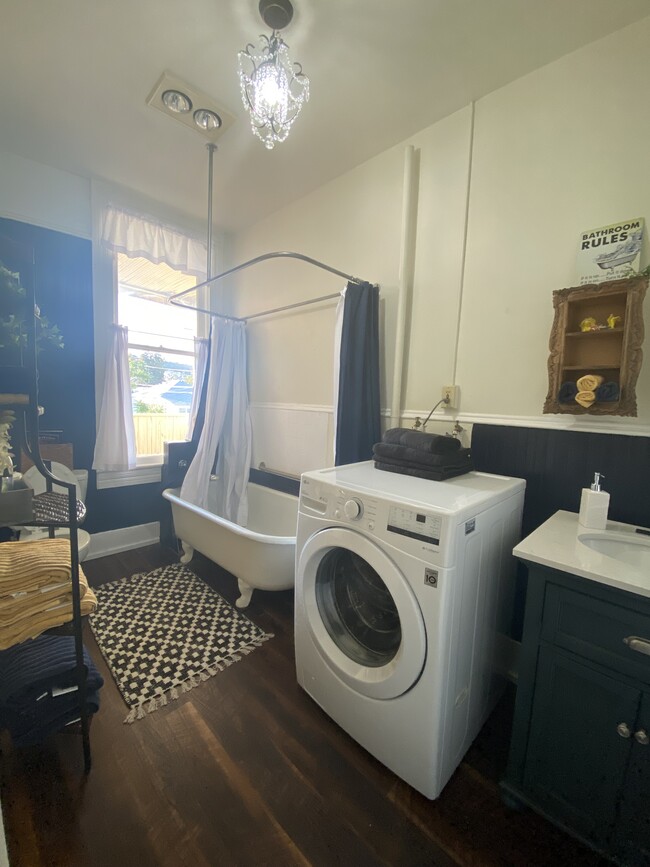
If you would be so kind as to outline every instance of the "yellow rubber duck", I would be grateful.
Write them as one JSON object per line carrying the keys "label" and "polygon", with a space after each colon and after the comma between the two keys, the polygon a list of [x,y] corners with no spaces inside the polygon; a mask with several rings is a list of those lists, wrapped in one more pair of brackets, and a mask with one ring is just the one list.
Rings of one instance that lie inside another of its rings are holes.
{"label": "yellow rubber duck", "polygon": [[622,317],[618,315],[610,314],[607,318],[607,323],[609,328],[611,329],[615,328],[618,324],[622,322]]}

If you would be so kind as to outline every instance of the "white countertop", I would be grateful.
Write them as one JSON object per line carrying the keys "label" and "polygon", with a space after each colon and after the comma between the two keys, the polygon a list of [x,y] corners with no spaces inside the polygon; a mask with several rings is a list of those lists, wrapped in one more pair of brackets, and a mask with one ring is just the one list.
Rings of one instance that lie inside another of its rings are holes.
{"label": "white countertop", "polygon": [[637,568],[594,550],[579,541],[579,535],[588,534],[593,536],[614,533],[620,538],[623,533],[634,543],[650,542],[650,537],[635,533],[635,526],[608,520],[607,529],[602,531],[583,528],[578,522],[578,513],[559,511],[512,549],[514,555],[522,560],[542,565],[586,578],[609,586],[650,598],[650,571]]}

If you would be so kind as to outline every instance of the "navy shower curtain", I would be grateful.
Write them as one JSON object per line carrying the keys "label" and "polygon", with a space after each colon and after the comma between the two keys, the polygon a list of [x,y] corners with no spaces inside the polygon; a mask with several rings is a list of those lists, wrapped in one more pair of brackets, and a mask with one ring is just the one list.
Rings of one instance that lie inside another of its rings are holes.
{"label": "navy shower curtain", "polygon": [[349,282],[346,288],[341,331],[335,441],[335,464],[340,465],[371,459],[373,445],[381,439],[379,379],[379,288],[368,283],[357,284]]}

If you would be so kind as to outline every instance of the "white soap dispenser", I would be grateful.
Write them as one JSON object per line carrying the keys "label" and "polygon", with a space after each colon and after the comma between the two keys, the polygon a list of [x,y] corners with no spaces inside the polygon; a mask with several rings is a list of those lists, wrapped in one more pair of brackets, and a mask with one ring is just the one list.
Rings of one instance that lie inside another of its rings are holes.
{"label": "white soap dispenser", "polygon": [[600,479],[605,477],[596,472],[590,489],[582,489],[579,517],[579,524],[586,528],[603,530],[606,528],[610,495],[601,489],[600,484]]}

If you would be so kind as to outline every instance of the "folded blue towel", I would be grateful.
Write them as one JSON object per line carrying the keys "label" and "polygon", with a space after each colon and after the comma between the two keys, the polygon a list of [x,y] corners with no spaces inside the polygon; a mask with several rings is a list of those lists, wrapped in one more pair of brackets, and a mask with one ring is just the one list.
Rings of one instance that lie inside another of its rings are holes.
{"label": "folded blue towel", "polygon": [[[29,706],[38,696],[54,687],[64,688],[75,685],[77,681],[75,670],[76,662],[74,636],[42,635],[35,639],[28,640],[0,652],[0,704],[14,707]],[[86,649],[84,647],[84,660],[87,670],[87,687],[89,692],[101,688],[103,680],[93,663]]]}
{"label": "folded blue towel", "polygon": [[[68,725],[80,719],[80,709],[76,693],[70,693],[50,700],[47,709],[37,716],[15,717],[7,721],[6,725],[11,734],[13,743],[18,747],[30,746],[41,743],[52,734],[61,731]],[[87,694],[86,699],[86,707],[88,715],[92,715],[99,710],[100,703],[99,694],[96,690]]]}
{"label": "folded blue towel", "polygon": [[620,386],[615,382],[611,381],[609,382],[605,382],[598,386],[595,393],[597,401],[606,402],[610,402],[617,401],[620,396]]}
{"label": "folded blue towel", "polygon": [[578,391],[577,385],[575,382],[567,381],[561,385],[558,395],[558,401],[561,403],[568,403],[573,402]]}

